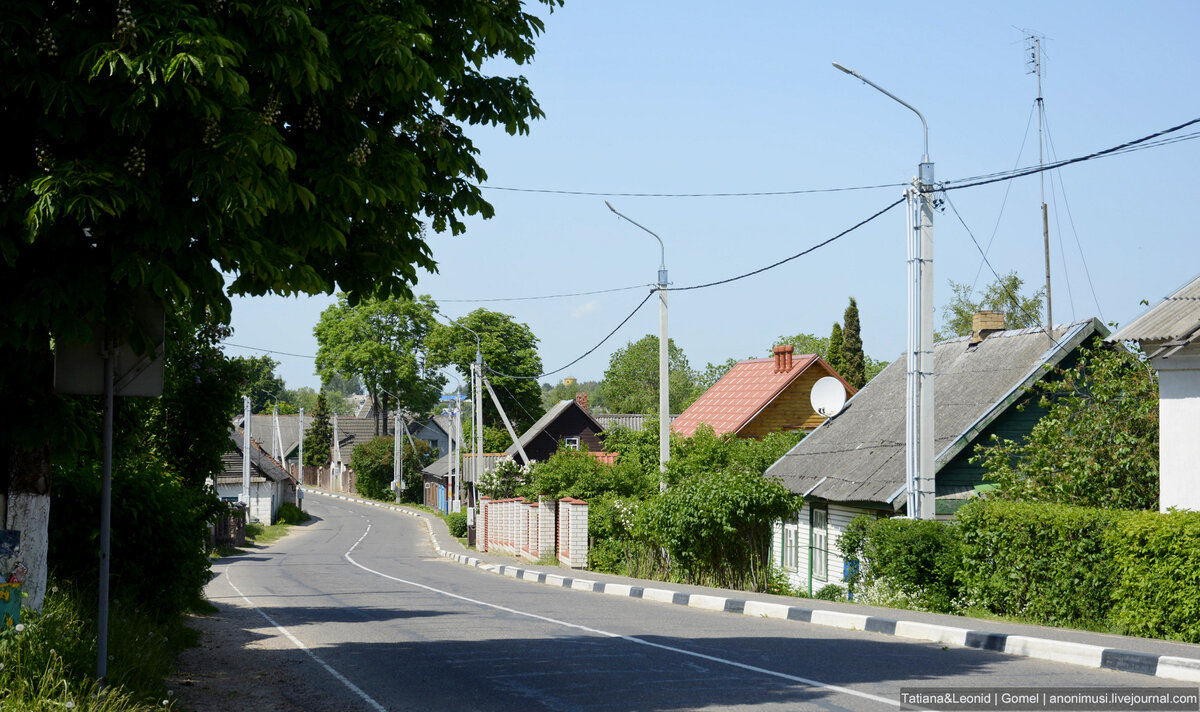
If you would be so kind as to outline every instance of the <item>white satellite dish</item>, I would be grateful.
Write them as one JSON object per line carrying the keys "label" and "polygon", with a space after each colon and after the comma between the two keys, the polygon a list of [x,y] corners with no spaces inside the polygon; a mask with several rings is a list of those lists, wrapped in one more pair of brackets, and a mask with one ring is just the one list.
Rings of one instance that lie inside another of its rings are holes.
{"label": "white satellite dish", "polygon": [[811,389],[810,398],[813,409],[822,416],[829,418],[838,414],[842,409],[846,400],[846,392],[841,380],[831,376],[827,376],[818,380]]}

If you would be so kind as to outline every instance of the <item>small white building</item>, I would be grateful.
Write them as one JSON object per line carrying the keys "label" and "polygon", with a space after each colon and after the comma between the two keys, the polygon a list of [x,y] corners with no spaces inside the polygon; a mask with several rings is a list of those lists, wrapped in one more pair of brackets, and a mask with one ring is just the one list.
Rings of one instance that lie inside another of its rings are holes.
{"label": "small white building", "polygon": [[[279,509],[286,502],[298,506],[296,481],[282,466],[268,455],[257,442],[252,441],[250,457],[249,521],[272,524],[276,521]],[[227,502],[244,501],[243,486],[243,435],[239,432],[230,434],[230,447],[222,457],[224,468],[213,483],[220,499]]]}
{"label": "small white building", "polygon": [[1160,511],[1165,512],[1171,508],[1200,510],[1200,276],[1197,276],[1109,338],[1113,342],[1138,341],[1151,365],[1159,374],[1159,397]]}

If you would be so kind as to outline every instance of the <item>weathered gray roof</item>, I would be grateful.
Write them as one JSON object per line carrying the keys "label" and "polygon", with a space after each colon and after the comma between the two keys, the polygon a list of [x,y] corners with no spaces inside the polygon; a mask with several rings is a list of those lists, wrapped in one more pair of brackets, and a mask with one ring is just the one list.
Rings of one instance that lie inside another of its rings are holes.
{"label": "weathered gray roof", "polygon": [[[251,432],[252,438],[261,444],[266,452],[270,453],[274,430],[274,416],[270,414],[256,414],[251,416]],[[286,455],[297,447],[299,439],[299,415],[286,415],[282,414],[278,416],[281,436],[283,446],[282,455]],[[305,429],[312,426],[313,420],[312,414],[305,414]]]}
{"label": "weathered gray roof", "polygon": [[[443,478],[449,473],[450,455],[446,454],[423,468],[421,473]],[[484,453],[482,461],[483,468],[482,473],[490,472],[500,462],[512,458],[502,453]],[[470,468],[474,455],[470,453],[464,453],[463,458],[464,475],[469,478],[471,474]]]}
{"label": "weathered gray roof", "polygon": [[[644,427],[645,422],[649,419],[656,417],[651,415],[641,414],[624,414],[592,413],[593,418],[605,429],[609,429],[615,427],[621,427],[631,431],[641,431]],[[670,417],[672,422],[679,417],[679,414],[672,414]]]}
{"label": "weathered gray roof", "polygon": [[1138,317],[1132,322],[1109,337],[1108,341],[1140,341],[1150,357],[1164,356],[1200,338],[1200,276],[1197,276]]}
{"label": "weathered gray roof", "polygon": [[[265,452],[256,445],[250,447],[251,479],[265,479],[273,481],[280,481],[292,479],[286,471]],[[241,481],[243,464],[242,446],[243,442],[243,436],[241,432],[230,432],[230,446],[222,456],[224,471],[217,476],[218,481],[227,482],[232,480]],[[254,437],[253,424],[250,436]]]}
{"label": "weathered gray roof", "polygon": [[517,444],[523,447],[528,446],[536,436],[543,432],[547,427],[569,409],[573,407],[578,409],[592,421],[596,428],[597,433],[602,432],[604,428],[591,413],[584,409],[573,399],[563,399],[553,406],[539,419],[522,434],[518,437],[518,442],[511,445],[505,450],[505,455],[514,456],[518,451]]}
{"label": "weathered gray roof", "polygon": [[[765,476],[780,479],[792,492],[830,501],[866,503],[898,507],[904,500],[906,480],[904,451],[905,443],[906,361],[902,354],[851,399],[840,414],[822,424],[768,469]],[[985,427],[1021,397],[1026,389],[1092,334],[1107,335],[1105,327],[1094,319],[1054,328],[1054,341],[1040,328],[996,332],[971,349],[968,336],[942,342],[934,346],[935,430],[935,468],[939,469],[973,441]]]}

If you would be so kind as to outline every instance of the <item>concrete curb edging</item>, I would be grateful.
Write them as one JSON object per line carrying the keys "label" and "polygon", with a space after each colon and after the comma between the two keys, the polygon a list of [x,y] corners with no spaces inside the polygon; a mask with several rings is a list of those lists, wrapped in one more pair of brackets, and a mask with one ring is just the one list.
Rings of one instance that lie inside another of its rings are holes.
{"label": "concrete curb edging", "polygon": [[964,628],[768,602],[687,593],[665,589],[608,583],[502,564],[492,564],[471,556],[448,551],[441,547],[427,517],[402,507],[316,490],[308,490],[327,496],[391,510],[421,519],[438,554],[445,558],[498,575],[538,584],[678,605],[711,611],[797,621],[849,630],[860,630],[920,641],[987,650],[1012,655],[1184,681],[1200,683],[1200,659],[1144,653],[1081,643],[973,630]]}

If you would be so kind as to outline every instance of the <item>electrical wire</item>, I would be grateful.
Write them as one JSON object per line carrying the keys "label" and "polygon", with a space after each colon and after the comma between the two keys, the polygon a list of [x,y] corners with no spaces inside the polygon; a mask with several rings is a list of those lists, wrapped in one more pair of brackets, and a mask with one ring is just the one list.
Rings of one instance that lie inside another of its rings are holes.
{"label": "electrical wire", "polygon": [[966,182],[957,185],[950,181],[940,183],[939,190],[943,192],[975,187],[1035,174],[1099,158],[1192,139],[1200,137],[1200,132],[1174,137],[1160,141],[1155,140],[1186,128],[1200,123],[1200,117],[1183,123],[1113,147],[1082,156],[1054,162],[1046,165],[964,179]]}
{"label": "electrical wire", "polygon": [[684,287],[672,287],[669,291],[675,292],[697,290],[730,283],[771,270],[793,260],[811,253],[827,245],[832,243],[876,219],[906,200],[902,198],[890,204],[869,217],[831,237],[798,253],[761,268],[733,277],[712,282]]}
{"label": "electrical wire", "polygon": [[223,341],[222,344],[228,346],[267,353],[315,360],[318,357],[310,355],[304,355],[286,352],[278,351],[262,348],[237,344],[227,341]]}
{"label": "electrical wire", "polygon": [[616,192],[528,188],[476,184],[478,188],[510,192],[598,197],[644,197],[667,198],[705,198],[728,197],[773,197],[871,190],[884,188],[905,187],[904,183],[892,183],[862,186],[816,189],[806,189],[771,191],[737,192],[682,193]]}
{"label": "electrical wire", "polygon": [[583,296],[587,296],[625,291],[652,286],[648,284],[639,284],[624,287],[582,292],[555,294],[549,295],[522,297],[465,299],[448,299],[436,300],[440,303],[469,303],[492,302],[531,301]]}
{"label": "electrical wire", "polygon": [[[1062,193],[1067,214],[1084,270],[1085,274],[1098,314],[1103,322],[1104,318],[1102,309],[1098,299],[1090,271],[1073,218],[1061,173],[1057,173],[1056,176]],[[1048,143],[1052,155],[1056,154],[1052,135],[1050,129],[1048,117],[1046,117],[1045,125]],[[1056,210],[1056,225],[1058,218]],[[1060,230],[1060,241],[1061,239],[1061,228]]]}
{"label": "electrical wire", "polygon": [[588,356],[605,343],[635,315],[658,290],[657,287],[650,290],[644,299],[607,335],[598,343],[586,352],[563,367],[533,377],[529,376],[516,376],[500,372],[493,369],[485,363],[484,367],[491,373],[508,378],[536,380],[564,371]]}
{"label": "electrical wire", "polygon": [[[987,246],[984,250],[985,255],[989,253],[1000,226],[1013,183],[1011,181],[1007,183],[1001,205],[990,237]],[[1016,170],[1023,154],[1024,148],[1029,135],[1035,110],[1038,106],[1036,101],[1031,105],[1031,109],[1027,120],[1027,124],[1020,148],[1012,170]],[[984,265],[981,261],[970,288],[974,290]]]}

